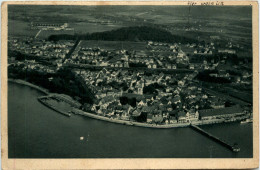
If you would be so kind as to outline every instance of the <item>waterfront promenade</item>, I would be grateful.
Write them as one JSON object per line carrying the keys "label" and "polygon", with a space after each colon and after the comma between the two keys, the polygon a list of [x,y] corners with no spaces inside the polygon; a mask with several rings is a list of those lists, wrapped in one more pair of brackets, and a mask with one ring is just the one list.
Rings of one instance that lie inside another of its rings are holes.
{"label": "waterfront promenade", "polygon": [[115,119],[106,117],[93,114],[94,113],[85,112],[81,110],[77,109],[73,109],[72,112],[75,114],[81,115],[89,117],[100,120],[116,123],[125,125],[136,126],[142,127],[157,128],[166,128],[183,127],[187,127],[191,124],[189,123],[178,123],[174,124],[158,125],[154,124],[142,123],[130,121]]}
{"label": "waterfront promenade", "polygon": [[203,120],[201,120],[195,121],[183,123],[164,124],[162,125],[156,124],[152,124],[136,122],[123,120],[116,119],[110,118],[104,116],[100,116],[92,113],[82,111],[82,110],[77,109],[73,109],[72,112],[73,113],[77,115],[81,115],[96,119],[111,122],[126,125],[143,127],[154,128],[159,128],[164,129],[168,128],[185,127],[189,127],[191,123],[194,125],[202,125],[213,124],[231,122],[240,121],[246,118],[242,117],[235,119],[227,121],[228,120],[222,119]]}

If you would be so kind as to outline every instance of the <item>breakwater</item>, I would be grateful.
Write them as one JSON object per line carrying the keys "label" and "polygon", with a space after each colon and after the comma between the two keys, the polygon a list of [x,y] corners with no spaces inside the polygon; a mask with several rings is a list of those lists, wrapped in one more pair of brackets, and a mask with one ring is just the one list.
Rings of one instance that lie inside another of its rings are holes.
{"label": "breakwater", "polygon": [[59,113],[64,114],[62,115],[69,116],[70,118],[71,114],[60,110],[50,104],[45,101],[46,97],[45,96],[43,97],[38,97],[38,101],[42,103],[44,105]]}
{"label": "breakwater", "polygon": [[195,125],[191,125],[193,124],[189,125],[192,126],[190,127],[197,131],[208,137],[217,142],[226,147],[234,152],[239,152],[240,150],[240,148],[234,145],[232,145],[225,141],[207,132]]}
{"label": "breakwater", "polygon": [[78,108],[82,105],[80,103],[74,100],[69,96],[62,94],[52,93],[47,96],[46,97],[50,98],[54,98],[65,102],[71,105],[73,107]]}

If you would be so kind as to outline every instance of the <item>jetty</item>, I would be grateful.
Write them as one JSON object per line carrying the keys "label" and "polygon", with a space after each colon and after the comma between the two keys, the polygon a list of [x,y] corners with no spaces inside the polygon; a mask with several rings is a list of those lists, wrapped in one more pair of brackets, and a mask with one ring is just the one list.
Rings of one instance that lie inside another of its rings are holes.
{"label": "jetty", "polygon": [[69,116],[70,118],[71,114],[60,110],[59,110],[55,107],[45,101],[47,98],[48,97],[44,96],[42,97],[38,97],[38,101],[42,103],[44,105],[59,113],[64,114],[62,115]]}
{"label": "jetty", "polygon": [[229,143],[213,135],[208,132],[207,132],[195,125],[190,124],[190,127],[195,130],[210,138],[218,143],[219,143],[224,146],[233,151],[234,152],[239,152],[240,150],[240,148],[238,146],[229,144]]}

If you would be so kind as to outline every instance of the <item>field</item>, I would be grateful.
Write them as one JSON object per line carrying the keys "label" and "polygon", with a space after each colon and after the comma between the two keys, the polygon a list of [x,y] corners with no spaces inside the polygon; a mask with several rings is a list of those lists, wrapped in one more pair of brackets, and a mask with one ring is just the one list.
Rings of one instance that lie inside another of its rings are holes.
{"label": "field", "polygon": [[75,29],[75,33],[82,34],[89,33],[100,32],[109,31],[123,27],[119,25],[113,25],[103,24],[105,25],[94,23],[81,22],[77,23],[73,23],[69,25]]}
{"label": "field", "polygon": [[73,35],[74,33],[74,31],[72,30],[59,30],[61,31],[53,30],[42,30],[38,36],[36,37],[42,39],[46,39],[51,35],[68,34]]}
{"label": "field", "polygon": [[137,42],[119,41],[102,41],[90,40],[88,41],[81,41],[80,46],[81,47],[95,48],[98,47],[102,49],[111,50],[119,50],[124,49],[130,51],[134,50],[139,51],[144,50],[145,52],[146,48],[146,43],[144,42]]}
{"label": "field", "polygon": [[39,30],[31,30],[29,24],[31,23],[17,20],[8,20],[8,36],[18,37],[21,36],[32,37],[36,35],[38,31]]}
{"label": "field", "polygon": [[[51,30],[44,30],[41,32],[37,38],[45,39],[49,37],[51,35],[66,34],[70,34],[70,35],[75,33],[79,34],[83,34],[97,32],[109,31],[115,29],[122,27],[123,26],[117,25],[110,25],[106,24],[106,25],[91,23],[84,23],[78,22],[80,23],[69,23],[69,26],[75,29],[73,30],[75,31],[69,30],[63,30],[59,31]],[[9,36],[18,37],[24,36],[27,37],[35,37],[39,30],[32,30],[30,27],[30,23],[29,21],[17,20],[11,20],[11,18],[8,22],[8,34]]]}
{"label": "field", "polygon": [[[9,36],[18,37],[24,37],[22,36],[29,37],[35,37],[35,35],[40,31],[38,30],[32,30],[30,27],[30,22],[21,21],[15,20],[9,20],[8,23],[8,34]],[[50,35],[65,34],[74,34],[74,31],[69,30],[67,31],[63,30],[61,31],[47,30],[43,30],[39,35],[37,38],[47,39]]]}

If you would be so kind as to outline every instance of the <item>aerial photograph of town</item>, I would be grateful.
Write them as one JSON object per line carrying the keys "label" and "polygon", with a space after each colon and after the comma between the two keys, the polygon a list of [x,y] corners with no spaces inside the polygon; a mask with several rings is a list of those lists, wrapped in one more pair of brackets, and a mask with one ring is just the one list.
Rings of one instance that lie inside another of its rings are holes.
{"label": "aerial photograph of town", "polygon": [[8,158],[15,158],[253,158],[253,92],[252,13],[252,6],[159,6],[147,5],[143,6],[119,5],[104,6],[100,5],[78,6],[54,5],[8,5]]}

